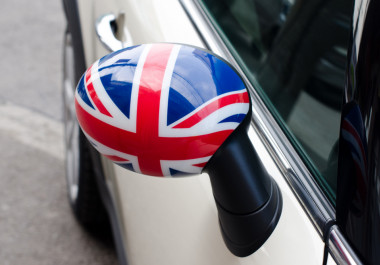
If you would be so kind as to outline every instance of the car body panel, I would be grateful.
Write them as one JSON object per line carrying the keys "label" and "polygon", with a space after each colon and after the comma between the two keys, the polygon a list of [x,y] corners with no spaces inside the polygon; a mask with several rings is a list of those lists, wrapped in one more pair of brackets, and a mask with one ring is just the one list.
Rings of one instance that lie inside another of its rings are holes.
{"label": "car body panel", "polygon": [[329,253],[328,256],[326,265],[336,265],[337,264],[333,258]]}
{"label": "car body panel", "polygon": [[[128,257],[129,264],[150,264],[154,262],[158,264],[297,264],[322,264],[324,244],[318,234],[291,191],[254,131],[250,130],[249,134],[264,161],[266,168],[271,168],[271,174],[281,188],[283,199],[283,212],[278,225],[268,241],[254,254],[245,258],[239,258],[232,255],[224,245],[218,225],[217,213],[208,177],[204,175],[189,178],[177,179],[159,179],[128,172],[119,166],[114,167],[115,174],[120,200],[124,202],[121,209],[125,231],[126,252]],[[298,251],[302,248],[302,252]]]}
{"label": "car body panel", "polygon": [[[103,157],[102,162],[107,185],[117,210],[124,247],[129,264],[322,264],[324,248],[324,243],[320,235],[283,177],[283,172],[279,169],[255,131],[251,128],[250,137],[265,167],[280,186],[283,198],[283,212],[278,225],[270,238],[256,253],[245,258],[239,258],[232,255],[224,245],[219,229],[217,214],[209,181],[206,175],[180,179],[160,179],[138,175],[113,164]],[[133,44],[157,42],[167,42],[184,43],[202,47],[206,46],[177,0],[158,1],[115,1],[84,0],[78,2],[85,55],[87,66],[109,52],[105,48],[95,34],[95,20],[101,15],[123,11],[126,15],[125,24],[132,36]]]}

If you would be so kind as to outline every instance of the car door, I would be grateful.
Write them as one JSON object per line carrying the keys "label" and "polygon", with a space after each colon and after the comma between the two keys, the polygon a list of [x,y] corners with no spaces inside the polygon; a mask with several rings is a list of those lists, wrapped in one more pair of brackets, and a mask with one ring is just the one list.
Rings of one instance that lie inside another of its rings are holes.
{"label": "car door", "polygon": [[[346,61],[353,10],[349,1],[258,1],[110,1],[106,4],[101,1],[82,1],[79,5],[87,64],[108,53],[105,43],[94,30],[94,23],[107,14],[114,14],[116,21],[128,32],[118,40],[128,41],[128,45],[163,41],[185,43],[207,48],[227,59],[239,70],[249,85],[253,103],[253,118],[250,137],[265,167],[280,186],[284,201],[283,213],[277,228],[262,248],[247,258],[238,258],[229,253],[223,242],[218,228],[217,215],[208,179],[204,176],[185,179],[160,180],[140,176],[113,165],[104,159],[103,164],[121,225],[122,244],[130,264],[315,264],[346,260],[356,263],[358,259],[335,223],[335,211],[337,187],[339,128],[341,116],[341,100],[345,83]],[[326,242],[330,242],[329,251],[325,251]]]}

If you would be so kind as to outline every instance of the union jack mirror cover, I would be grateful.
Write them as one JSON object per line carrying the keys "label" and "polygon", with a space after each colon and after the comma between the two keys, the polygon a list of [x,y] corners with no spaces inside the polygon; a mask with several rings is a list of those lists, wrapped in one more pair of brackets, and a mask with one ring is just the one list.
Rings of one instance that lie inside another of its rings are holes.
{"label": "union jack mirror cover", "polygon": [[225,140],[247,115],[250,107],[249,95],[243,81],[239,76],[226,62],[214,55],[195,47],[176,44],[160,43],[135,46],[114,52],[95,62],[83,75],[77,87],[75,98],[77,117],[82,130],[88,139],[99,152],[121,166],[139,173],[156,176],[177,176],[200,173],[211,157]]}

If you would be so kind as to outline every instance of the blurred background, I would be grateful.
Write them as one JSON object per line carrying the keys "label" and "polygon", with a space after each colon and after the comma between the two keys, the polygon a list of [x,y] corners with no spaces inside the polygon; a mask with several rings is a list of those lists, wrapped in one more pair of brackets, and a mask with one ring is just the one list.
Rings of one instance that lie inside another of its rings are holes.
{"label": "blurred background", "polygon": [[61,0],[42,1],[16,0],[2,0],[0,11],[0,144],[1,150],[0,159],[0,259],[2,264],[117,264],[115,251],[110,240],[102,240],[96,239],[84,230],[75,220],[67,201],[66,186],[65,182],[61,92],[62,46],[65,21]]}

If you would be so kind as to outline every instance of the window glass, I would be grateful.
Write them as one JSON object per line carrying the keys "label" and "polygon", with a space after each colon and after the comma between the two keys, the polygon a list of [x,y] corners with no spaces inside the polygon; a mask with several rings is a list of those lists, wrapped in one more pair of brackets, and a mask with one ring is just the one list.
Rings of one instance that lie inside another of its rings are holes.
{"label": "window glass", "polygon": [[345,80],[346,59],[351,17],[351,0],[310,0],[306,1],[298,0],[202,0],[204,10],[208,13],[230,50],[265,102],[317,180],[332,202],[335,201],[340,113],[341,104]]}

